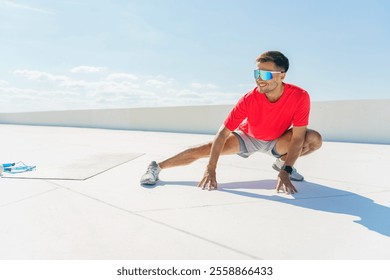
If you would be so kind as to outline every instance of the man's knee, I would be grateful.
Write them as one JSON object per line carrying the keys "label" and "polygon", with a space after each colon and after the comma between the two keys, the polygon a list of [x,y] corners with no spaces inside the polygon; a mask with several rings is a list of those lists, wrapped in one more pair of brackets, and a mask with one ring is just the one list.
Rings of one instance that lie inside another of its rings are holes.
{"label": "man's knee", "polygon": [[237,136],[234,134],[232,132],[226,140],[222,153],[226,155],[232,154],[236,154],[240,152],[240,143]]}
{"label": "man's knee", "polygon": [[206,143],[204,146],[206,153],[209,154],[211,153],[211,149],[213,144],[213,142],[208,142],[210,143]]}
{"label": "man's knee", "polygon": [[306,141],[306,146],[308,146],[311,151],[318,150],[322,145],[322,137],[320,133],[314,130],[308,130],[306,134],[305,143]]}

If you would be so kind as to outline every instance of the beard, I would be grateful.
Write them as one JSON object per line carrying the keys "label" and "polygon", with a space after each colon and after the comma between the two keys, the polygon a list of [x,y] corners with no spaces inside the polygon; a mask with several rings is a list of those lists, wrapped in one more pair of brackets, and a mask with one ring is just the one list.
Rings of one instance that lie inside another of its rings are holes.
{"label": "beard", "polygon": [[[263,84],[261,82],[257,82],[257,86],[259,93],[264,94],[265,94],[272,91],[277,88],[277,84],[278,83],[274,82]],[[264,86],[259,86],[262,85]]]}

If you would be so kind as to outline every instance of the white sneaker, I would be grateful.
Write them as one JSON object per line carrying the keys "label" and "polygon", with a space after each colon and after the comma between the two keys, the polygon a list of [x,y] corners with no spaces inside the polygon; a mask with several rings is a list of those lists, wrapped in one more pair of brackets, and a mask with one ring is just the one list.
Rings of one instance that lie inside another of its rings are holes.
{"label": "white sneaker", "polygon": [[155,185],[159,178],[158,177],[158,176],[161,170],[161,169],[157,163],[156,161],[152,161],[149,165],[147,170],[145,174],[141,177],[140,183],[146,185]]}
{"label": "white sneaker", "polygon": [[[293,166],[293,170],[291,174],[290,175],[290,180],[295,181],[303,181],[304,179],[304,177],[300,174],[297,171]],[[285,162],[278,158],[272,166],[273,169],[277,171],[280,171],[283,166],[284,166]]]}

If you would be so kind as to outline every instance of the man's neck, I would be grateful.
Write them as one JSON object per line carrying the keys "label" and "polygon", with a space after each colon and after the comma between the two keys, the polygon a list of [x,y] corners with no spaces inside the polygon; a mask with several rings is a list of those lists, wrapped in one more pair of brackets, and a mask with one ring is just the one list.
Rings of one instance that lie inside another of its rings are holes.
{"label": "man's neck", "polygon": [[277,102],[279,100],[283,93],[284,89],[284,83],[280,83],[282,84],[273,90],[265,94],[268,100],[272,103]]}

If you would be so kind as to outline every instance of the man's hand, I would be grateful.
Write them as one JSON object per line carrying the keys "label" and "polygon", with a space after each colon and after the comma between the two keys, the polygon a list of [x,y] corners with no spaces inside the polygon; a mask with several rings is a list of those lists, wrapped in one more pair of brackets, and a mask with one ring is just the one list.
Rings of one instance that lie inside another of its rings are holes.
{"label": "man's hand", "polygon": [[276,185],[276,190],[278,193],[283,185],[283,189],[286,194],[293,194],[297,192],[298,192],[291,182],[289,173],[283,170],[279,171],[277,186]]}
{"label": "man's hand", "polygon": [[215,169],[209,168],[207,168],[204,174],[203,178],[198,185],[198,187],[201,187],[203,191],[206,187],[207,187],[209,191],[215,189],[217,189],[216,173]]}

